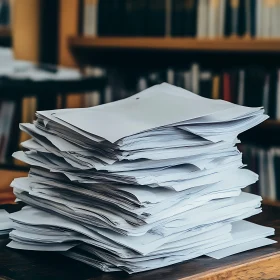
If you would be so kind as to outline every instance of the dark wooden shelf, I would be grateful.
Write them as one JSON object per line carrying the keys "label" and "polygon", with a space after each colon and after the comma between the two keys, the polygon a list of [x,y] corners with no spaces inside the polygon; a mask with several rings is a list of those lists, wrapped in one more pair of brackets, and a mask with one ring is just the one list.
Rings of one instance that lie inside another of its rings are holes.
{"label": "dark wooden shelf", "polygon": [[4,164],[0,164],[0,170],[18,171],[27,172],[29,171],[30,167],[26,165],[27,166],[22,165],[18,165],[11,163],[2,163]]}
{"label": "dark wooden shelf", "polygon": [[264,199],[262,203],[263,204],[268,206],[279,207],[280,210],[280,201],[268,199]]}
{"label": "dark wooden shelf", "polygon": [[192,51],[208,51],[253,52],[280,52],[280,39],[244,39],[240,38],[216,39],[206,39],[184,38],[139,37],[101,37],[79,36],[74,36],[69,38],[69,46],[76,48],[89,48],[96,49],[100,48],[121,49],[148,50],[169,50]]}
{"label": "dark wooden shelf", "polygon": [[266,121],[262,123],[259,127],[261,128],[270,129],[280,129],[280,121],[278,120],[266,120]]}

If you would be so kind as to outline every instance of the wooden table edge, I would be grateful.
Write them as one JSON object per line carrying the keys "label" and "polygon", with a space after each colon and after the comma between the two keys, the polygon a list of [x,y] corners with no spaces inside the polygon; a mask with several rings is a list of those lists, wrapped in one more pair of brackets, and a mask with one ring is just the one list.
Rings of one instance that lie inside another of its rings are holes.
{"label": "wooden table edge", "polygon": [[[241,280],[252,279],[256,280],[258,279],[262,280],[267,279],[280,279],[280,252],[276,252],[267,255],[254,258],[248,262],[242,263],[240,260],[240,263],[232,264],[213,269],[194,275],[181,278],[178,278],[178,280],[202,280],[235,279],[243,279]],[[256,276],[259,275],[259,277]]]}

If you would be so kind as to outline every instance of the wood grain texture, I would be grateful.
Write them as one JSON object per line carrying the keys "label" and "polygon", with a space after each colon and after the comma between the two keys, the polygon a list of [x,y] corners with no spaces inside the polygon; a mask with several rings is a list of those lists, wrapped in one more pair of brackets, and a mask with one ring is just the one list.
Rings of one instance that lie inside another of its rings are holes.
{"label": "wood grain texture", "polygon": [[78,27],[79,5],[79,0],[60,0],[59,17],[59,64],[66,66],[76,66],[76,62],[69,48],[68,41],[69,36],[78,36]]}
{"label": "wood grain texture", "polygon": [[39,60],[40,50],[40,42],[39,38],[40,26],[40,21],[39,14],[41,1],[37,0],[27,0],[23,1],[19,0],[15,0],[13,4],[13,23],[12,27],[13,39],[13,48],[15,59],[28,60],[36,62]]}
{"label": "wood grain texture", "polygon": [[177,50],[192,51],[190,50],[199,51],[219,51],[242,52],[280,52],[280,40],[278,39],[226,39],[203,39],[181,38],[168,38],[128,37],[99,37],[99,38],[87,36],[69,36],[69,46],[77,48],[115,48],[145,50]]}
{"label": "wood grain texture", "polygon": [[[114,273],[104,273],[81,263],[62,256],[57,253],[14,250],[10,249],[4,246],[9,242],[7,239],[0,240],[0,279],[27,280],[47,280],[51,279],[68,280],[90,280],[142,280],[150,279],[155,280],[159,279],[176,280],[222,280],[220,279],[251,280],[280,279],[280,243],[269,246],[249,251],[219,260],[212,259],[207,257],[201,257],[193,260],[163,268],[137,274],[133,275],[128,275],[124,272]],[[272,238],[280,242],[280,208],[268,206],[264,206],[264,212],[251,219],[262,224],[276,227],[276,235]],[[7,209],[11,211],[11,206]]]}

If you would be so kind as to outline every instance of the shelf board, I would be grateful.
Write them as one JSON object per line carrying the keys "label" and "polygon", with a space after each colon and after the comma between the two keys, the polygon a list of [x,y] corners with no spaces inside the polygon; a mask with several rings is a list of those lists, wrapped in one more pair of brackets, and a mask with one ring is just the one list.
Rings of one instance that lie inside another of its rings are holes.
{"label": "shelf board", "polygon": [[280,52],[280,39],[244,39],[240,38],[216,39],[199,39],[191,38],[149,37],[102,37],[80,36],[69,37],[69,46],[73,48],[87,48],[98,49],[102,48],[111,49],[124,49],[147,50],[167,50],[190,51],[214,51],[247,52]]}
{"label": "shelf board", "polygon": [[264,199],[262,203],[262,204],[276,207],[280,207],[280,201],[268,199]]}
{"label": "shelf board", "polygon": [[280,121],[278,120],[267,120],[261,124],[260,125],[259,127],[261,128],[270,129],[279,129],[280,127]]}
{"label": "shelf board", "polygon": [[3,163],[5,164],[0,164],[0,170],[16,171],[27,172],[29,171],[30,167],[26,165],[26,166],[17,165],[12,163],[5,163],[7,164]]}

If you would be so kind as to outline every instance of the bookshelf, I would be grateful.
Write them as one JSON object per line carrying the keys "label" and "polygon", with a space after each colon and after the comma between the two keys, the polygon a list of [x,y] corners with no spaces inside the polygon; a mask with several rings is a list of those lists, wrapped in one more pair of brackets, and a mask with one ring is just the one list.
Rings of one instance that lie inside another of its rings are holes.
{"label": "bookshelf", "polygon": [[92,50],[101,48],[120,49],[147,50],[173,50],[184,51],[229,52],[280,52],[280,39],[248,39],[244,38],[214,39],[211,39],[175,38],[145,37],[101,37],[79,36],[70,36],[68,40],[69,46],[71,48],[83,48],[92,49]]}
{"label": "bookshelf", "polygon": [[276,201],[268,199],[264,199],[263,202],[263,204],[270,206],[271,206],[275,207],[280,208],[280,201]]}
{"label": "bookshelf", "polygon": [[[279,67],[278,63],[280,52],[280,39],[254,39],[247,37],[239,38],[235,37],[231,37],[223,39],[201,39],[178,37],[103,37],[81,36],[82,16],[82,1],[76,0],[60,0],[59,37],[59,63],[66,66],[79,66],[100,61],[105,64],[114,64],[115,60],[121,64],[116,65],[122,67],[125,59],[129,60],[128,56],[132,51],[133,63],[137,57],[137,62],[142,60],[150,65],[163,59],[169,59],[170,67],[177,63],[181,60],[183,64],[194,58],[191,56],[195,53],[201,56],[213,59],[214,54],[219,63],[224,60],[233,61],[237,58],[239,60],[246,60],[245,64],[254,63],[257,61],[263,61],[269,67],[273,65]],[[261,138],[266,145],[270,145],[277,142],[278,146],[280,142],[280,138],[276,132],[280,127],[280,121],[272,120],[268,120],[259,126],[251,132],[250,141]],[[151,54],[148,59],[144,56],[149,52],[145,52],[150,50]],[[273,203],[272,201],[264,200],[265,205]],[[161,58],[155,59],[155,54]],[[186,55],[183,60],[181,54]],[[122,50],[122,55],[119,54]]]}

